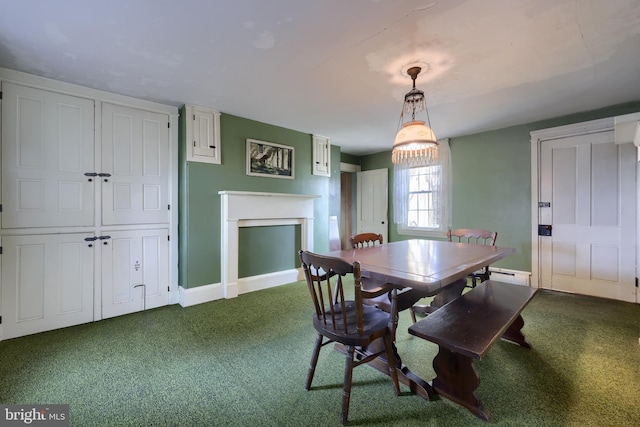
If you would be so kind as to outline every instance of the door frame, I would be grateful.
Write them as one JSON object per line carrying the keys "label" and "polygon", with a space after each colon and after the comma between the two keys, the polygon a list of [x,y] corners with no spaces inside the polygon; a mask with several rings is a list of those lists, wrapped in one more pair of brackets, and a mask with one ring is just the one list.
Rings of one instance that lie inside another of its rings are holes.
{"label": "door frame", "polygon": [[[540,156],[542,143],[546,141],[574,136],[578,136],[609,131],[615,131],[615,117],[611,117],[602,119],[538,130],[530,132],[531,140],[531,219],[532,217],[531,232],[532,255],[531,270],[531,287],[540,288],[540,277],[539,236],[538,237],[539,212],[538,202],[540,201],[539,196],[540,187],[539,183],[540,173]],[[637,278],[638,276],[638,237],[636,231],[636,253],[635,257],[636,261],[635,272]],[[640,188],[638,180],[638,168],[636,168],[636,182],[637,188]],[[638,194],[636,194],[636,205],[638,202]],[[635,213],[640,218],[640,212]]]}
{"label": "door frame", "polygon": [[352,210],[355,204],[352,200],[354,198],[357,191],[356,185],[352,185],[347,198],[345,198],[344,189],[342,186],[343,174],[348,174],[352,177],[357,180],[357,172],[361,172],[361,166],[359,165],[349,163],[341,162],[340,165],[341,181],[340,202],[340,217],[339,224],[341,245],[343,249],[349,248],[350,246],[349,240],[355,228],[355,219]]}

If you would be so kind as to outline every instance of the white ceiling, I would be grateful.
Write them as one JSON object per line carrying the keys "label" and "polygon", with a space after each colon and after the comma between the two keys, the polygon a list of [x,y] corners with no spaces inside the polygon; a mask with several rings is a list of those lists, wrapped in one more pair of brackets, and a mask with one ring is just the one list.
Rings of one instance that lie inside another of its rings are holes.
{"label": "white ceiling", "polygon": [[398,127],[403,95],[412,87],[405,70],[414,64],[424,67],[416,86],[425,91],[432,125],[438,137],[452,137],[550,118],[640,99],[640,0],[263,0],[2,0],[0,19],[0,66],[77,84],[178,106],[188,103],[304,132],[327,136],[346,153],[358,155],[388,150]]}

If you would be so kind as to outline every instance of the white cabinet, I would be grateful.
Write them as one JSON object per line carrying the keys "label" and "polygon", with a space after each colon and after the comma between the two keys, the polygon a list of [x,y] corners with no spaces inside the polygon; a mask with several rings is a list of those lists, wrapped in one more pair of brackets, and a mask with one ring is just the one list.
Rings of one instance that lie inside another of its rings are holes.
{"label": "white cabinet", "polygon": [[331,175],[330,162],[330,143],[329,138],[317,135],[313,135],[312,140],[313,161],[312,170],[313,175],[325,176],[329,177]]}
{"label": "white cabinet", "polygon": [[190,161],[217,164],[221,164],[220,120],[220,112],[213,110],[195,106],[185,105],[186,121],[186,130],[187,160]]}
{"label": "white cabinet", "polygon": [[2,236],[2,297],[3,339],[7,339],[88,322],[94,320],[93,304],[94,264],[94,245],[84,240],[94,238],[92,233],[69,233],[65,234]]}
{"label": "white cabinet", "polygon": [[81,226],[91,226],[94,220],[95,177],[85,177],[84,173],[95,173],[94,145],[94,101],[15,84],[3,82],[2,119],[2,228]]}
{"label": "white cabinet", "polygon": [[167,261],[169,244],[168,237],[168,229],[149,230],[119,231],[109,232],[109,238],[98,243],[101,258],[102,288],[102,317],[107,318],[142,310],[159,307],[167,304],[169,272]]}
{"label": "white cabinet", "polygon": [[102,151],[100,171],[103,176],[98,178],[102,192],[101,204],[102,208],[102,224],[107,225],[136,224],[156,224],[169,222],[169,194],[168,187],[169,165],[169,134],[167,125],[169,120],[167,115],[124,106],[102,103]]}
{"label": "white cabinet", "polygon": [[[78,324],[168,304],[173,273],[171,254],[173,247],[169,237],[176,228],[170,200],[177,186],[172,175],[171,141],[177,137],[177,109],[25,75],[25,83],[2,80],[1,145],[2,206],[0,271],[2,331],[0,340]],[[7,72],[0,69],[0,78]]]}

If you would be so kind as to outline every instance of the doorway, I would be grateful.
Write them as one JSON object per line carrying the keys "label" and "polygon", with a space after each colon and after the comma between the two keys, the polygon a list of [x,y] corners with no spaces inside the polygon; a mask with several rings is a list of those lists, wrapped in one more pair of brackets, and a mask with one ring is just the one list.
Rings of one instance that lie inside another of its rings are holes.
{"label": "doorway", "polygon": [[350,248],[350,238],[355,232],[357,225],[356,201],[357,181],[357,172],[360,172],[361,166],[347,163],[340,163],[340,169],[341,173],[340,178],[340,217],[339,221],[340,237],[341,246],[343,249]]}
{"label": "doorway", "polygon": [[628,238],[636,235],[636,170],[635,151],[632,143],[616,144],[613,129],[613,119],[605,119],[586,123],[532,132],[533,215],[532,285],[548,289],[633,302],[637,302],[637,289],[635,285],[635,238]]}

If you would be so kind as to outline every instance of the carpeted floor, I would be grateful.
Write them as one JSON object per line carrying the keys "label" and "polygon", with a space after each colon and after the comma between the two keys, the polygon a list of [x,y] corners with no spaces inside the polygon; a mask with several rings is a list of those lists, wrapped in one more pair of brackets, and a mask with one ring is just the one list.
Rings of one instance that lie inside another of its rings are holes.
{"label": "carpeted floor", "polygon": [[[311,392],[303,389],[315,333],[311,325],[311,307],[305,283],[300,282],[191,307],[170,306],[98,322],[0,342],[0,402],[20,404],[45,403],[70,403],[72,426],[319,426],[340,425],[340,407],[344,357],[327,345],[321,354]],[[532,351],[500,340],[482,361],[475,363],[481,379],[477,393],[493,418],[488,425],[463,408],[441,397],[427,402],[401,385],[402,395],[396,398],[389,378],[366,366],[355,369],[349,425],[372,426],[640,426],[640,305],[540,291],[522,314],[526,322],[523,332],[533,347]],[[397,345],[405,363],[420,376],[430,380],[434,375],[430,364],[438,347],[406,333],[410,320],[407,312],[401,314]]]}

